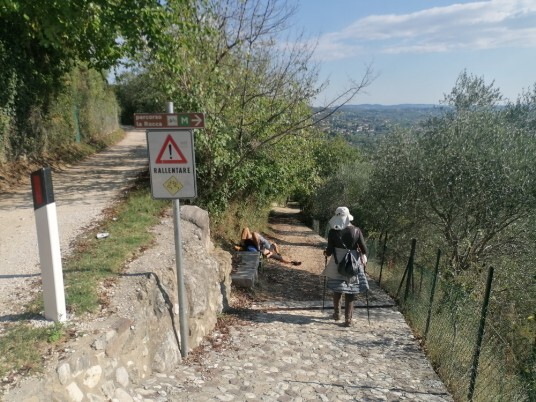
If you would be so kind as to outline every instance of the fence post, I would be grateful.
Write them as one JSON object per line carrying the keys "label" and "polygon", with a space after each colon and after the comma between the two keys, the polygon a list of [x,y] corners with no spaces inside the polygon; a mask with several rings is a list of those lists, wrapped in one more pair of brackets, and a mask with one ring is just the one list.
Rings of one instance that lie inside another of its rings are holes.
{"label": "fence post", "polygon": [[410,257],[408,261],[407,272],[408,273],[407,278],[406,286],[405,290],[404,301],[407,301],[407,298],[409,294],[410,285],[412,289],[412,294],[414,290],[413,287],[413,277],[414,257],[416,245],[416,239],[412,239],[412,243]]}
{"label": "fence post", "polygon": [[378,284],[381,285],[382,273],[385,258],[386,246],[388,233],[386,230],[384,240],[382,253],[380,270]]}
{"label": "fence post", "polygon": [[492,266],[489,269],[485,293],[482,308],[480,323],[477,337],[477,341],[473,358],[473,362],[471,368],[471,375],[468,393],[468,400],[472,401],[473,396],[476,382],[476,378],[478,369],[479,359],[484,332],[486,319],[490,296],[494,270]]}
{"label": "fence post", "polygon": [[418,292],[420,297],[422,287],[424,272],[424,265],[420,265],[420,279]]}
{"label": "fence post", "polygon": [[406,277],[408,272],[409,266],[410,265],[406,265],[405,272],[404,270],[403,276],[400,282],[399,286],[397,290],[396,297],[398,299],[399,294]]}
{"label": "fence post", "polygon": [[431,317],[433,302],[434,299],[437,280],[439,269],[439,265],[441,253],[441,249],[438,249],[436,260],[436,264],[435,269],[432,285],[428,312],[425,330],[424,336],[425,342],[427,339],[427,337],[429,329]]}

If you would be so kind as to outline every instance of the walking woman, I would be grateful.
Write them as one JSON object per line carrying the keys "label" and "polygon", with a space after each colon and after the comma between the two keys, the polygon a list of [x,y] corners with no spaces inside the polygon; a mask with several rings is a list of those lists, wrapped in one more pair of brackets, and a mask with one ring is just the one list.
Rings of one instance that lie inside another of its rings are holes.
{"label": "walking woman", "polygon": [[[333,298],[334,312],[333,317],[336,321],[340,320],[340,307],[343,293],[345,296],[345,326],[351,326],[353,313],[355,296],[359,293],[368,291],[369,287],[364,268],[367,262],[367,248],[361,230],[350,223],[354,219],[347,207],[337,207],[335,214],[329,221],[330,229],[328,233],[328,244],[324,253],[326,257],[331,257],[322,274],[327,277],[327,287],[333,291]],[[343,259],[348,249],[357,258],[361,258],[363,265],[358,274],[349,278],[339,274],[337,267],[339,263]]]}

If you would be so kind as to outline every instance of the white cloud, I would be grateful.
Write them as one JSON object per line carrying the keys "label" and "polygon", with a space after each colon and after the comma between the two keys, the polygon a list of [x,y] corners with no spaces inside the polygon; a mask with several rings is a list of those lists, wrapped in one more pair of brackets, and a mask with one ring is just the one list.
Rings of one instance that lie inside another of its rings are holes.
{"label": "white cloud", "polygon": [[374,15],[359,19],[339,32],[334,32],[321,36],[318,41],[316,55],[319,59],[328,60],[343,59],[364,52],[370,53],[371,49],[376,53],[419,53],[446,52],[464,49],[471,50],[507,47],[536,47],[536,0],[489,0],[432,8],[406,14],[396,14]]}

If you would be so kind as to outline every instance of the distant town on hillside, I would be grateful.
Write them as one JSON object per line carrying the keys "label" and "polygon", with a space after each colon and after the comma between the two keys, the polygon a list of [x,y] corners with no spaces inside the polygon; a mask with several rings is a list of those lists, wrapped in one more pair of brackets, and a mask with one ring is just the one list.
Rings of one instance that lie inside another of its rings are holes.
{"label": "distant town on hillside", "polygon": [[393,126],[410,127],[415,125],[431,117],[435,117],[439,116],[445,112],[446,108],[440,105],[426,104],[408,104],[390,105],[368,104],[361,104],[359,105],[346,105],[342,107],[336,112],[320,123],[319,126],[330,135],[339,135],[344,137],[351,143],[361,147],[369,147],[379,138],[387,133]]}

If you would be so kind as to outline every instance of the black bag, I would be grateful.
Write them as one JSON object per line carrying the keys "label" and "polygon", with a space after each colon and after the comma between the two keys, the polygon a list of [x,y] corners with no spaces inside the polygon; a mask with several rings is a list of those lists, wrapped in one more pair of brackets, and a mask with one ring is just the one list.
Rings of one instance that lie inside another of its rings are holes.
{"label": "black bag", "polygon": [[353,277],[358,275],[360,269],[364,270],[364,266],[361,259],[359,254],[357,258],[351,252],[351,251],[342,240],[342,235],[341,238],[341,242],[346,249],[346,253],[340,261],[337,261],[336,251],[334,254],[334,258],[337,265],[337,270],[339,274],[348,278]]}
{"label": "black bag", "polygon": [[353,255],[349,249],[347,249],[345,255],[338,263],[335,255],[335,260],[337,263],[337,269],[339,274],[346,277],[350,277],[357,276],[358,272],[359,272],[360,260]]}

